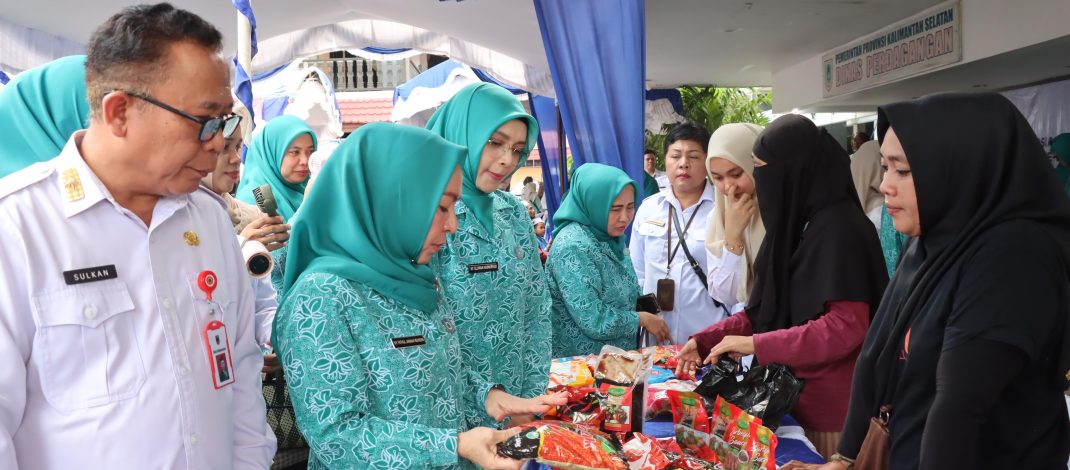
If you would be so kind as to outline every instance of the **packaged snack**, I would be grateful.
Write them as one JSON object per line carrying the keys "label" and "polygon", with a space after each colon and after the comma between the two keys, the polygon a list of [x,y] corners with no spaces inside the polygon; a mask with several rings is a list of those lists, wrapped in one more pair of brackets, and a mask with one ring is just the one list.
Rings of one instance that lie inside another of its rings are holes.
{"label": "packaged snack", "polygon": [[565,387],[583,387],[593,385],[594,379],[591,370],[583,359],[568,358],[566,359],[554,359],[551,364],[548,390],[555,390]]}
{"label": "packaged snack", "polygon": [[521,460],[532,459],[560,470],[624,470],[628,469],[618,443],[611,438],[591,429],[559,421],[538,421],[525,426],[521,432],[498,444],[497,452],[504,457]]}
{"label": "packaged snack", "polygon": [[675,371],[659,366],[652,366],[646,378],[646,382],[649,384],[656,384],[665,382],[670,380],[675,379]]}
{"label": "packaged snack", "polygon": [[751,458],[752,468],[763,470],[776,470],[775,453],[778,439],[774,432],[769,428],[763,425],[752,426],[752,431],[753,435],[748,452]]}
{"label": "packaged snack", "polygon": [[696,457],[688,455],[679,455],[673,460],[665,470],[726,470],[721,464],[713,462],[706,461]]}
{"label": "packaged snack", "polygon": [[645,410],[645,416],[648,419],[663,415],[671,415],[671,404],[668,395],[668,390],[687,391],[693,391],[696,385],[694,382],[673,379],[662,383],[655,384],[647,383]]}
{"label": "packaged snack", "polygon": [[710,423],[703,397],[693,392],[668,391],[672,405],[674,429],[677,442],[686,453],[692,453],[699,458],[710,461],[716,461],[716,456],[710,446]]}
{"label": "packaged snack", "polygon": [[682,348],[680,345],[660,346],[646,347],[641,351],[645,356],[650,357],[651,364],[669,369],[675,369],[677,355]]}
{"label": "packaged snack", "polygon": [[600,388],[601,407],[605,415],[605,419],[603,423],[603,430],[619,433],[637,432],[642,430],[642,406],[643,402],[641,386],[631,385],[614,385],[607,383],[603,383]]}
{"label": "packaged snack", "polygon": [[669,437],[665,438],[659,438],[655,440],[657,445],[665,452],[668,453],[683,454],[683,450],[681,449],[679,445],[676,441],[675,437]]}
{"label": "packaged snack", "polygon": [[604,346],[598,358],[598,363],[594,373],[594,378],[600,382],[610,382],[621,385],[633,384],[643,380],[642,374],[649,369],[648,363],[642,354],[634,351],[627,351],[611,346]]}
{"label": "packaged snack", "polygon": [[633,438],[622,447],[629,466],[629,470],[662,470],[670,464],[670,460],[665,453],[654,439],[637,432]]}

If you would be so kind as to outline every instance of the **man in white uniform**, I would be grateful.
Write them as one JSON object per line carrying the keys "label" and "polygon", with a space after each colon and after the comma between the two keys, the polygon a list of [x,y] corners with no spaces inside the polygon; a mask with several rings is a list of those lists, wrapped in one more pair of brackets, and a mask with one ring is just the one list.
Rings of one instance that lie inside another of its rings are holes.
{"label": "man in white uniform", "polygon": [[255,340],[252,291],[222,198],[198,188],[200,179],[213,169],[224,138],[238,124],[232,116],[228,65],[220,55],[221,33],[199,17],[166,4],[129,7],[105,22],[89,40],[86,69],[91,116],[89,130],[76,132],[58,157],[0,179],[0,367],[0,468],[44,470],[73,468],[216,469],[265,469],[270,465],[276,442],[267,427],[260,378],[262,358]]}
{"label": "man in white uniform", "polygon": [[[704,247],[707,221],[714,206],[714,188],[706,179],[705,163],[709,132],[686,122],[674,128],[666,138],[666,173],[670,186],[647,198],[636,211],[629,248],[633,265],[643,292],[658,294],[660,300],[672,291],[674,307],[668,311],[663,304],[661,315],[669,327],[673,344],[685,344],[691,335],[724,318],[724,310],[716,304],[708,292],[705,276],[707,269]],[[689,260],[688,251],[698,269],[698,273]]]}

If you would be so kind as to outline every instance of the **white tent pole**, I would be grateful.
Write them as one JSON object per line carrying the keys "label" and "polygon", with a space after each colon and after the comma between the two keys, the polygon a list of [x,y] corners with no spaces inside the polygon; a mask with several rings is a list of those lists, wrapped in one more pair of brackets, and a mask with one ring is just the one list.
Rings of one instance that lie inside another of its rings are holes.
{"label": "white tent pole", "polygon": [[239,11],[236,12],[237,22],[237,52],[238,62],[251,78],[253,74],[251,65],[252,55],[252,47],[251,43],[252,27],[248,19]]}

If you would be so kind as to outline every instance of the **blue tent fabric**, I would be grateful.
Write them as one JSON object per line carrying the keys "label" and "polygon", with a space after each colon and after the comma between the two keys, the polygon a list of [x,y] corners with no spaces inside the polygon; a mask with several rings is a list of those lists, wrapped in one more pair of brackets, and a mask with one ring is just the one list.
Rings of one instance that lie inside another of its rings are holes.
{"label": "blue tent fabric", "polygon": [[265,99],[262,104],[262,119],[266,122],[284,114],[285,110],[289,103],[289,97],[285,96]]}
{"label": "blue tent fabric", "polygon": [[[238,61],[237,55],[234,55],[233,62],[235,66],[234,86],[235,94],[249,112],[251,118],[256,116],[253,115],[253,104],[252,81],[249,71],[245,70]],[[249,0],[232,0],[232,4],[241,14],[247,18],[251,26],[251,57],[255,57],[258,50],[256,31],[256,20]],[[250,126],[254,126],[255,121],[251,119]]]}
{"label": "blue tent fabric", "polygon": [[516,95],[526,93],[526,91],[508,85],[500,81],[481,69],[473,68],[473,71],[481,81],[498,85]]}
{"label": "blue tent fabric", "polygon": [[407,52],[411,50],[410,48],[388,48],[370,47],[366,47],[361,50],[373,53],[386,55],[397,54]]}
{"label": "blue tent fabric", "polygon": [[684,115],[682,100],[679,90],[675,88],[671,88],[667,89],[658,89],[648,90],[646,93],[646,101],[653,101],[661,99],[665,99],[669,100],[674,109],[675,112],[680,115]]}
{"label": "blue tent fabric", "polygon": [[565,131],[572,151],[574,168],[592,161],[623,169],[641,188],[644,174],[642,157],[645,141],[645,0],[606,0],[598,2],[577,2],[573,0],[534,0],[535,9],[561,112]]}
{"label": "blue tent fabric", "polygon": [[0,84],[4,84],[5,85],[10,81],[10,77],[5,73],[2,71],[0,71]]}
{"label": "blue tent fabric", "polygon": [[529,94],[529,102],[532,114],[539,123],[540,131],[537,142],[541,162],[546,208],[550,216],[546,219],[547,231],[552,234],[552,216],[560,205],[561,197],[561,181],[565,178],[565,187],[568,188],[567,175],[560,174],[560,159],[564,158],[560,143],[555,99]]}

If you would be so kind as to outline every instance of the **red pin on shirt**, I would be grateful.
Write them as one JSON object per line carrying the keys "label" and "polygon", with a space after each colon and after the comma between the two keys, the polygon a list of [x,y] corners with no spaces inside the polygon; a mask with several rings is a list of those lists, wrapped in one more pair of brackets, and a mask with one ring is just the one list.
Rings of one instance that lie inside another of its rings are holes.
{"label": "red pin on shirt", "polygon": [[215,273],[209,269],[198,274],[198,287],[206,294],[206,298],[208,301],[212,301],[212,294],[217,286],[217,278]]}

